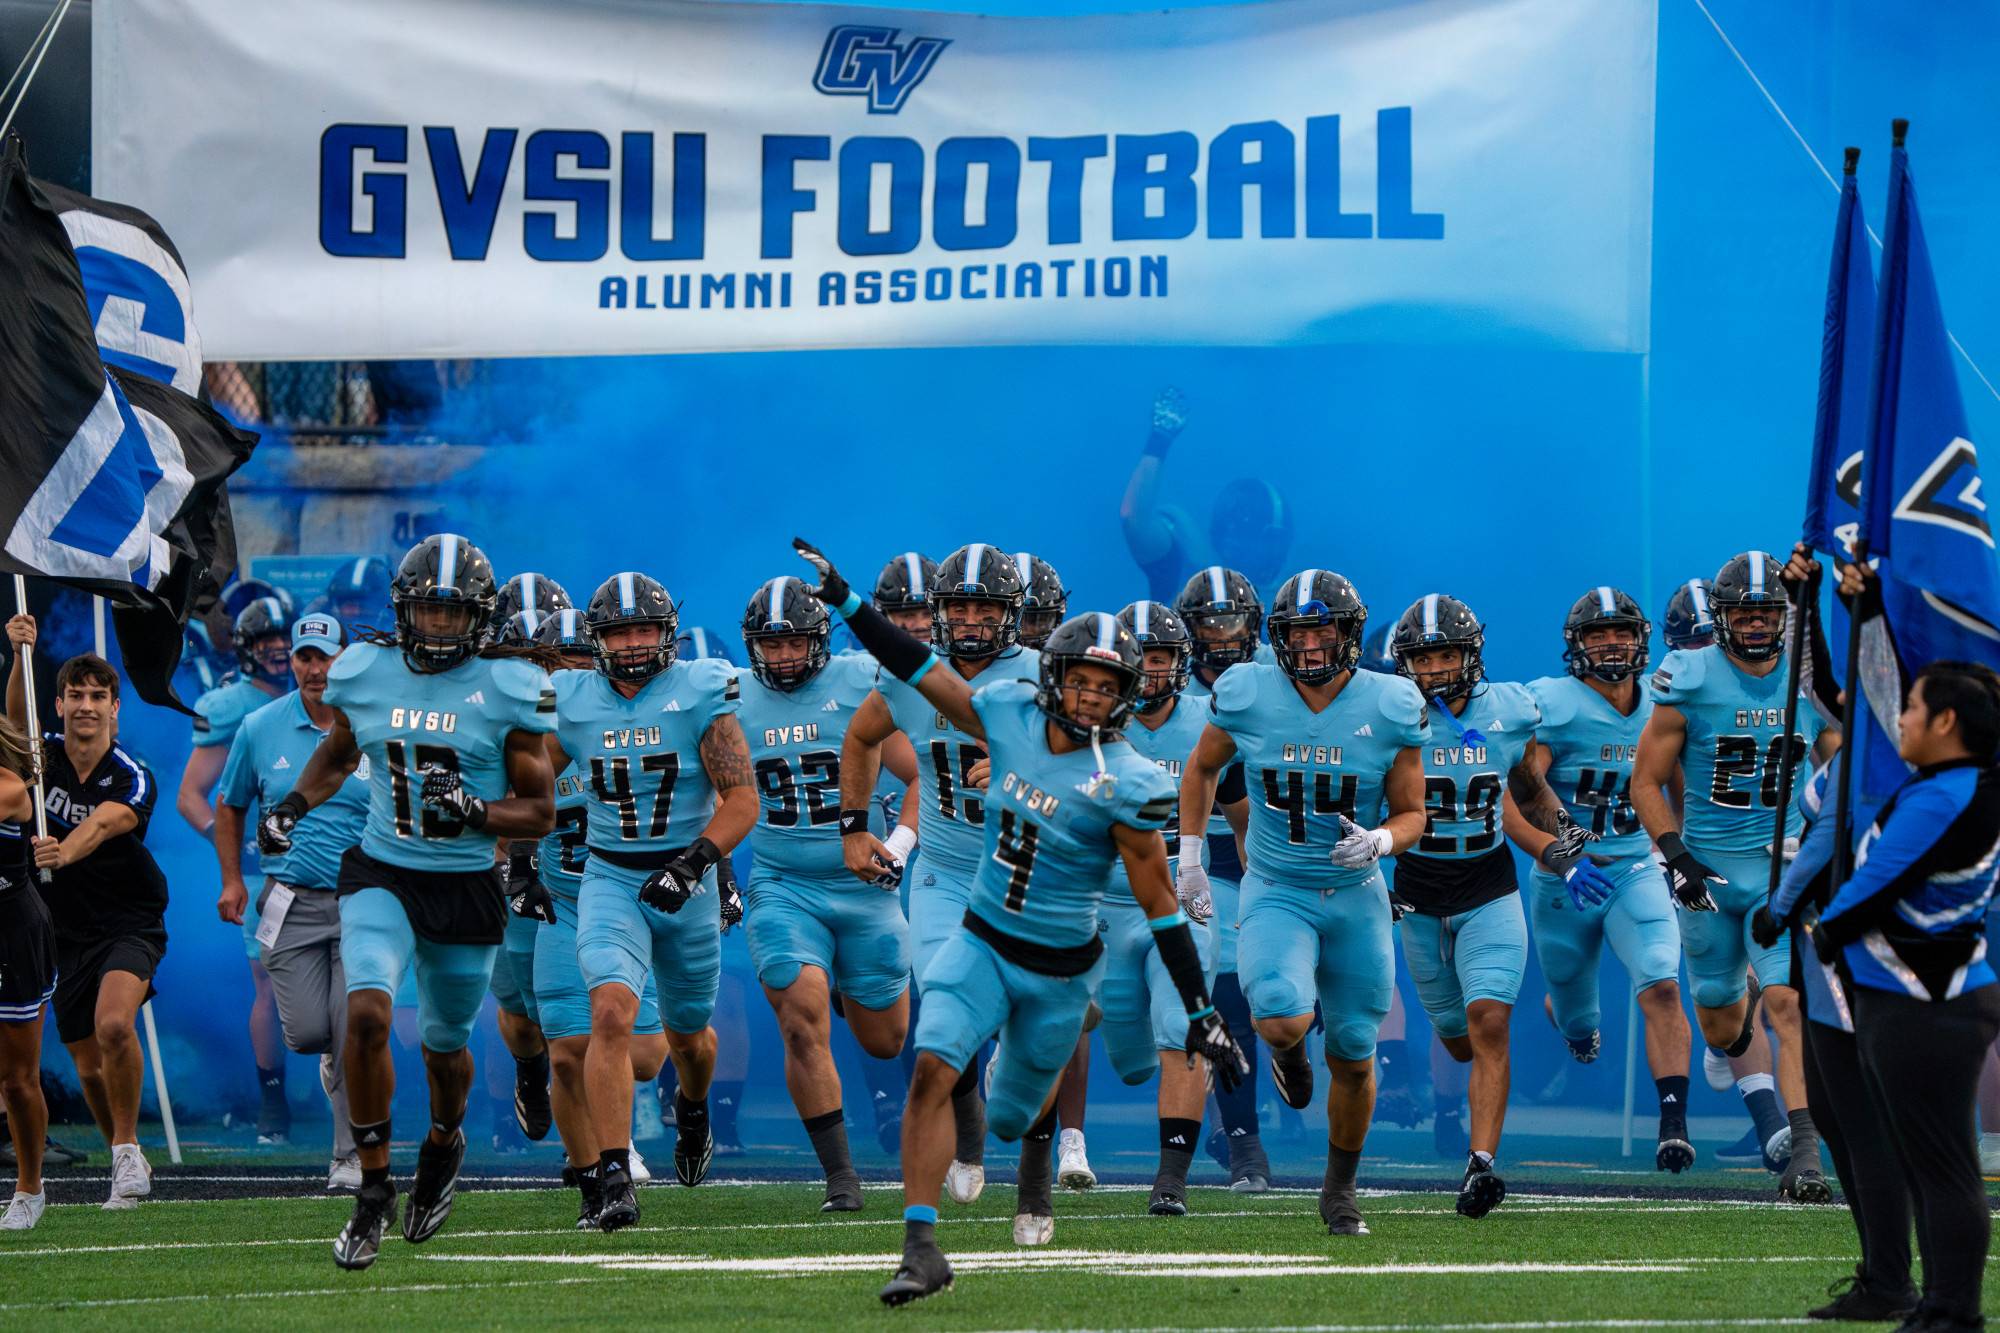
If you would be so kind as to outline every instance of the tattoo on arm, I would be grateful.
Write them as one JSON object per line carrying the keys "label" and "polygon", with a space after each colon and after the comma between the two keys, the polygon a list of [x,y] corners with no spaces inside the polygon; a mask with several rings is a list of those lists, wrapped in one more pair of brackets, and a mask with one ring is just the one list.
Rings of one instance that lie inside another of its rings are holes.
{"label": "tattoo on arm", "polygon": [[1521,815],[1535,828],[1552,835],[1557,832],[1563,807],[1537,766],[1531,762],[1533,751],[1508,773],[1508,791]]}
{"label": "tattoo on arm", "polygon": [[746,739],[736,718],[732,715],[723,715],[713,721],[701,741],[699,752],[704,768],[717,793],[752,785],[752,766]]}

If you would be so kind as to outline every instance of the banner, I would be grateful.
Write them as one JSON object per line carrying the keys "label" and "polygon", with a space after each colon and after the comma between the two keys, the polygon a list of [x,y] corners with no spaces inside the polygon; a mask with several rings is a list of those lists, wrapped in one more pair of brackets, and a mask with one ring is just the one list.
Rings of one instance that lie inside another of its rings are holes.
{"label": "banner", "polygon": [[216,359],[447,357],[1049,342],[1523,341],[1598,352],[1647,350],[1656,8],[1597,0],[1314,0],[1087,18],[1003,19],[890,10],[618,0],[354,0],[310,6],[255,0],[118,0],[93,15],[93,193],[146,208],[177,238],[196,291],[207,354]]}

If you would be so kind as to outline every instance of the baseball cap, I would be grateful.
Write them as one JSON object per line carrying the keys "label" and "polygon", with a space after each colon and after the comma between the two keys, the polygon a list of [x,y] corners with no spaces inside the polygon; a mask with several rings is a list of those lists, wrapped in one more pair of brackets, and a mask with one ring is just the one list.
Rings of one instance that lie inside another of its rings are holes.
{"label": "baseball cap", "polygon": [[306,647],[316,648],[330,656],[337,655],[344,645],[344,628],[336,616],[323,612],[313,612],[299,618],[291,628],[291,650],[295,653]]}

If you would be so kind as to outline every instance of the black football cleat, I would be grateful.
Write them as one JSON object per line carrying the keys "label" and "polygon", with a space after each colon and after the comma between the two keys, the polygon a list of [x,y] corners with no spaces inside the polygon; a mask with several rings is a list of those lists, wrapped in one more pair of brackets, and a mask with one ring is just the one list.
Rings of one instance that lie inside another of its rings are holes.
{"label": "black football cleat", "polygon": [[1806,1312],[1810,1319],[1865,1322],[1882,1322],[1905,1319],[1913,1315],[1920,1301],[1920,1295],[1913,1289],[1885,1294],[1870,1288],[1857,1270],[1855,1274],[1837,1280],[1827,1288],[1831,1301]]}
{"label": "black football cleat", "polygon": [[697,1186],[706,1178],[714,1155],[715,1147],[708,1120],[704,1117],[697,1125],[691,1125],[685,1116],[677,1126],[674,1156],[676,1175],[682,1185],[690,1187]]}
{"label": "black football cleat", "polygon": [[1359,1210],[1353,1185],[1338,1190],[1322,1186],[1319,1204],[1319,1213],[1328,1230],[1328,1235],[1343,1236],[1369,1235],[1369,1229]]}
{"label": "black football cleat", "polygon": [[1170,1217],[1186,1217],[1189,1211],[1186,1200],[1185,1187],[1171,1182],[1155,1183],[1152,1190],[1148,1206],[1148,1213],[1153,1216]]}
{"label": "black football cleat", "polygon": [[552,1125],[552,1108],[550,1094],[550,1060],[546,1047],[540,1054],[527,1060],[517,1059],[514,1104],[516,1122],[523,1135],[532,1142],[545,1139]]}
{"label": "black football cleat", "polygon": [[629,1173],[621,1170],[607,1170],[600,1181],[600,1203],[596,1218],[597,1229],[609,1233],[634,1224],[641,1218],[634,1183]]}
{"label": "black football cleat", "polygon": [[466,1141],[462,1130],[456,1130],[445,1145],[435,1145],[427,1134],[420,1146],[417,1168],[403,1216],[402,1231],[407,1242],[418,1245],[435,1235],[450,1215],[454,1202],[457,1181],[466,1151]]}
{"label": "black football cleat", "polygon": [[880,1291],[880,1299],[886,1306],[897,1307],[950,1288],[953,1281],[952,1270],[942,1251],[934,1245],[919,1247],[906,1247],[901,1265],[894,1276]]}
{"label": "black football cleat", "polygon": [[1270,1049],[1270,1068],[1274,1084],[1285,1104],[1295,1109],[1303,1109],[1310,1104],[1313,1092],[1314,1076],[1306,1041],[1301,1041],[1287,1050]]}
{"label": "black football cleat", "polygon": [[1413,1128],[1420,1124],[1425,1114],[1417,1099],[1407,1085],[1379,1090],[1372,1119],[1386,1122],[1406,1128]]}
{"label": "black football cleat", "polygon": [[588,1174],[566,1165],[562,1173],[562,1183],[579,1190],[580,1208],[575,1225],[576,1230],[598,1230],[598,1216],[602,1200],[601,1180],[594,1170]]}
{"label": "black football cleat", "polygon": [[825,1197],[820,1209],[822,1213],[861,1212],[864,1206],[862,1191],[858,1176],[851,1174],[846,1174],[835,1180],[829,1180]]}
{"label": "black football cleat", "polygon": [[1781,1199],[1801,1204],[1814,1205],[1830,1204],[1833,1200],[1831,1188],[1816,1164],[1789,1165],[1780,1178],[1778,1192]]}
{"label": "black football cleat", "polygon": [[1661,1127],[1656,1150],[1656,1170],[1678,1174],[1693,1167],[1696,1158],[1696,1151],[1686,1137],[1686,1126],[1669,1124]]}
{"label": "black football cleat", "polygon": [[1502,1202],[1506,1193],[1505,1181],[1489,1165],[1475,1156],[1468,1159],[1466,1174],[1456,1201],[1456,1210],[1460,1215],[1474,1219],[1483,1218]]}
{"label": "black football cleat", "polygon": [[377,1259],[384,1229],[396,1216],[396,1192],[391,1182],[379,1186],[364,1187],[356,1193],[353,1214],[333,1243],[333,1259],[341,1269],[356,1271],[370,1267]]}

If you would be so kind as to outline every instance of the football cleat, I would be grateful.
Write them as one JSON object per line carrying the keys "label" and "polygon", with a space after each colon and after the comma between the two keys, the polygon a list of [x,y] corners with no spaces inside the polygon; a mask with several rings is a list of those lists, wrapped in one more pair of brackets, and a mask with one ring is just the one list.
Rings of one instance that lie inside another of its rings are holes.
{"label": "football cleat", "polygon": [[539,1055],[528,1060],[516,1060],[514,1106],[516,1121],[522,1133],[531,1141],[541,1141],[552,1126],[552,1110],[549,1085],[550,1065],[548,1052],[545,1048]]}
{"label": "football cleat", "polygon": [[452,1210],[458,1176],[467,1149],[463,1130],[455,1130],[445,1145],[435,1145],[427,1134],[420,1146],[417,1168],[403,1216],[403,1236],[412,1244],[422,1243],[432,1237],[443,1225]]}
{"label": "football cleat", "polygon": [[1306,1044],[1303,1040],[1286,1050],[1270,1049],[1270,1067],[1274,1084],[1285,1104],[1295,1109],[1304,1109],[1312,1100],[1314,1074]]}
{"label": "football cleat", "polygon": [[1789,1165],[1781,1176],[1778,1188],[1779,1198],[1797,1203],[1812,1205],[1830,1204],[1833,1200],[1831,1189],[1817,1165],[1812,1163]]}
{"label": "football cleat", "polygon": [[607,1170],[600,1183],[600,1205],[595,1219],[598,1229],[608,1233],[636,1223],[640,1216],[634,1183],[628,1171]]}
{"label": "football cleat", "polygon": [[1348,1236],[1369,1234],[1369,1229],[1359,1210],[1354,1188],[1350,1185],[1341,1189],[1322,1188],[1319,1204],[1319,1215],[1328,1228],[1328,1234]]}
{"label": "football cleat", "polygon": [[880,1291],[879,1298],[886,1305],[895,1307],[950,1288],[953,1281],[952,1269],[942,1252],[934,1244],[918,1248],[906,1247],[902,1262],[894,1276]]}
{"label": "football cleat", "polygon": [[566,1164],[562,1173],[562,1184],[578,1188],[580,1197],[580,1209],[575,1225],[576,1230],[598,1230],[598,1216],[601,1206],[602,1193],[600,1180],[594,1170],[588,1175]]}
{"label": "football cleat", "polygon": [[1456,1210],[1460,1215],[1474,1219],[1482,1218],[1503,1201],[1506,1191],[1505,1181],[1493,1170],[1492,1165],[1472,1155],[1468,1159],[1465,1177],[1456,1200]]}
{"label": "football cleat", "polygon": [[1782,1174],[1788,1167],[1791,1156],[1792,1134],[1790,1126],[1786,1125],[1774,1133],[1762,1148],[1762,1161],[1766,1169],[1775,1174]]}
{"label": "football cleat", "polygon": [[1757,1131],[1754,1126],[1746,1129],[1738,1141],[1716,1150],[1714,1155],[1716,1162],[1728,1165],[1768,1165],[1764,1150],[1758,1139]]}
{"label": "football cleat", "polygon": [[1719,1092],[1726,1092],[1734,1085],[1735,1075],[1728,1056],[1720,1049],[1711,1045],[1704,1045],[1702,1065],[1705,1080],[1712,1089]]}
{"label": "football cleat", "polygon": [[1097,1178],[1088,1161],[1084,1136],[1080,1129],[1063,1129],[1059,1135],[1057,1183],[1064,1189],[1080,1192],[1092,1189],[1097,1183]]}
{"label": "football cleat", "polygon": [[1156,1183],[1152,1191],[1148,1206],[1148,1213],[1153,1216],[1182,1217],[1188,1215],[1188,1211],[1184,1187],[1169,1183]]}
{"label": "football cleat", "polygon": [[704,1118],[697,1127],[684,1123],[677,1125],[674,1157],[676,1175],[682,1185],[690,1187],[698,1186],[707,1176],[714,1154],[714,1141],[708,1121]]}
{"label": "football cleat", "polygon": [[1599,1056],[1601,1049],[1601,1033],[1594,1029],[1585,1037],[1580,1038],[1564,1035],[1564,1040],[1570,1054],[1577,1063],[1586,1064],[1594,1062]]}
{"label": "football cleat", "polygon": [[1053,1238],[1053,1216],[1031,1213],[1020,1213],[1015,1216],[1013,1224],[1013,1239],[1017,1246],[1036,1246],[1046,1244]]}
{"label": "football cleat", "polygon": [[364,1187],[357,1192],[353,1214],[333,1244],[333,1256],[338,1267],[350,1270],[367,1269],[377,1258],[384,1229],[394,1219],[396,1211],[396,1194],[393,1184],[385,1183],[377,1187]]}
{"label": "football cleat", "polygon": [[1261,1194],[1269,1191],[1271,1186],[1267,1175],[1251,1170],[1247,1170],[1232,1180],[1229,1187],[1232,1192],[1244,1194]]}
{"label": "football cleat", "polygon": [[1915,1290],[1887,1294],[1876,1291],[1868,1286],[1857,1265],[1857,1272],[1828,1285],[1827,1292],[1833,1299],[1826,1304],[1807,1311],[1810,1319],[1864,1322],[1883,1322],[1903,1319],[1912,1315],[1921,1299]]}
{"label": "football cleat", "polygon": [[883,1152],[893,1157],[899,1157],[901,1149],[901,1115],[894,1115],[880,1120],[877,1125],[877,1134],[878,1144]]}
{"label": "football cleat", "polygon": [[862,1211],[864,1206],[862,1190],[858,1176],[848,1172],[839,1179],[828,1182],[825,1198],[819,1210],[823,1213],[856,1212]]}
{"label": "football cleat", "polygon": [[1686,1130],[1684,1125],[1662,1127],[1656,1150],[1656,1170],[1677,1174],[1692,1167],[1696,1159],[1696,1151],[1685,1136]]}
{"label": "football cleat", "polygon": [[948,1195],[956,1204],[969,1205],[978,1199],[983,1190],[985,1179],[983,1164],[962,1162],[954,1160],[947,1170],[945,1182]]}

